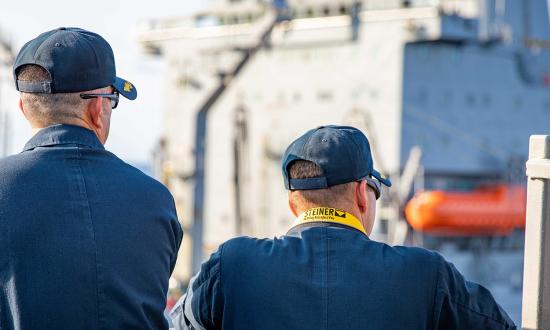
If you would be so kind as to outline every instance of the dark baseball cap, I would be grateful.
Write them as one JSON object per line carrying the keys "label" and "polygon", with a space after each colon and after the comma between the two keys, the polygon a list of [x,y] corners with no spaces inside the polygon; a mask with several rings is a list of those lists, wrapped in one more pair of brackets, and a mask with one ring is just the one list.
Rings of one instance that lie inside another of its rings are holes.
{"label": "dark baseball cap", "polygon": [[[335,185],[372,178],[387,186],[391,186],[391,181],[373,168],[373,160],[368,139],[361,131],[353,127],[329,125],[320,127],[310,130],[290,144],[283,156],[282,167],[286,190],[305,190],[324,189]],[[290,178],[289,171],[291,163],[297,160],[309,161],[318,165],[322,169],[324,176],[311,178],[294,179]]]}
{"label": "dark baseball cap", "polygon": [[[117,77],[113,52],[107,41],[98,34],[78,28],[61,28],[43,33],[23,46],[15,60],[13,71],[17,91],[32,93],[69,93],[87,91],[104,87],[111,86],[123,96],[131,100],[137,99],[137,91],[134,85],[124,79]],[[17,76],[18,70],[23,66],[29,64],[39,65],[47,70],[52,78],[51,82],[38,82],[18,81]]]}

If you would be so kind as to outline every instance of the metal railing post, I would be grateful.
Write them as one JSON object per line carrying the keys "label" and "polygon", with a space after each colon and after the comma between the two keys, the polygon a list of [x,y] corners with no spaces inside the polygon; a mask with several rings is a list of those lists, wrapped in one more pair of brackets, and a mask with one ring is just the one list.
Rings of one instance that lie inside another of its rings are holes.
{"label": "metal railing post", "polygon": [[550,329],[550,188],[550,136],[542,135],[534,135],[530,137],[529,158],[526,166],[528,179],[525,242],[525,251],[522,310],[522,329]]}

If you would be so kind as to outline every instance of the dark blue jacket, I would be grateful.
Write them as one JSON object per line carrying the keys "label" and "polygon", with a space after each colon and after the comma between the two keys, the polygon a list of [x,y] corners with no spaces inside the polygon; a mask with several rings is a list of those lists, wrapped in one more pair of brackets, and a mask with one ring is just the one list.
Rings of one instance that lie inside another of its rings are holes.
{"label": "dark blue jacket", "polygon": [[309,223],[292,229],[286,236],[274,239],[256,239],[244,237],[233,239],[223,244],[202,267],[201,271],[192,281],[185,297],[180,300],[171,313],[178,328],[203,329],[339,329],[514,329],[514,324],[503,310],[497,305],[489,291],[479,285],[466,281],[455,268],[438,254],[421,248],[393,247],[371,240],[362,232],[343,225],[320,223]]}
{"label": "dark blue jacket", "polygon": [[182,230],[177,219],[172,196],[164,186],[105,150],[93,132],[77,126],[57,125],[40,130],[27,144],[23,152],[0,160],[0,329],[167,329],[164,311],[169,277],[173,269],[182,237]]}

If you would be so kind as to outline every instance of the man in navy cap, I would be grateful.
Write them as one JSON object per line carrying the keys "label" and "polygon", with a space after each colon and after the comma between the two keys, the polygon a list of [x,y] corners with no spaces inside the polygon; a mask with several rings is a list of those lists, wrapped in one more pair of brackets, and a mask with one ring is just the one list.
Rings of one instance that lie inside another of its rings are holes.
{"label": "man in navy cap", "polygon": [[276,239],[235,238],[221,245],[191,281],[187,292],[170,313],[178,329],[411,329],[509,329],[516,327],[485,288],[465,280],[455,268],[438,254],[420,248],[392,247],[369,239],[375,218],[376,200],[381,194],[381,184],[391,187],[391,182],[374,169],[369,143],[364,134],[353,127],[339,126],[323,126],[309,131],[292,143],[284,154],[282,167],[285,185],[288,190],[289,206],[296,219],[287,234]]}
{"label": "man in navy cap", "polygon": [[165,187],[104,149],[109,133],[111,113],[119,101],[119,94],[132,101],[138,96],[134,84],[116,76],[113,52],[107,41],[97,34],[77,28],[60,28],[42,34],[24,45],[16,58],[13,71],[17,90],[21,93],[19,106],[35,133],[21,153],[0,160],[0,329],[164,329],[168,327],[164,314],[169,277],[174,267],[182,236],[182,230],[177,218],[172,196]]}

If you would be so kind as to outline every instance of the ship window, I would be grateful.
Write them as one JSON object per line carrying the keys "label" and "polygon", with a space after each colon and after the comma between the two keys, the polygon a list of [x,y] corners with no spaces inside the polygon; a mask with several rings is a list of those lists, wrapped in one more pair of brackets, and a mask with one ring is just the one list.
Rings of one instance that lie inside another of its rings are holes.
{"label": "ship window", "polygon": [[326,90],[321,90],[323,91],[318,91],[317,96],[319,100],[324,101],[328,101],[332,100],[333,96],[333,95],[330,91]]}
{"label": "ship window", "polygon": [[473,30],[475,27],[475,25],[474,25],[472,20],[470,19],[466,19],[462,22],[464,22],[464,25],[467,30]]}
{"label": "ship window", "polygon": [[476,98],[475,94],[471,93],[468,93],[466,96],[466,104],[471,107],[472,107],[476,105]]}
{"label": "ship window", "polygon": [[346,15],[348,12],[347,7],[343,5],[342,4],[339,8],[339,11],[340,15]]}
{"label": "ship window", "polygon": [[309,7],[308,7],[306,11],[306,16],[308,17],[312,17],[314,16],[314,12],[313,8]]}
{"label": "ship window", "polygon": [[324,7],[323,10],[323,15],[325,16],[329,16],[330,14],[330,8],[328,7]]}

